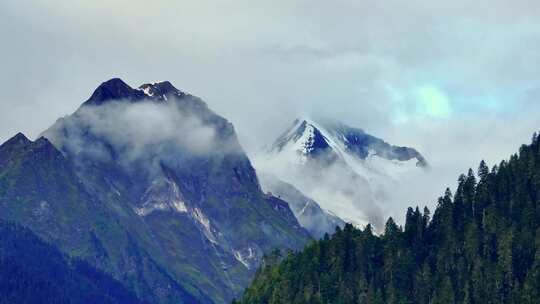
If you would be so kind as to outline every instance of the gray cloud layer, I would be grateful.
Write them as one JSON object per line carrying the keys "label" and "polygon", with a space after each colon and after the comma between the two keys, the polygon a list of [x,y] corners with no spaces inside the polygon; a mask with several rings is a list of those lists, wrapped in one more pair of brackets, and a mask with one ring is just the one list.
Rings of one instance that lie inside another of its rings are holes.
{"label": "gray cloud layer", "polygon": [[[0,140],[4,140],[20,130],[34,137],[59,117],[74,111],[99,83],[116,75],[131,83],[142,83],[154,80],[169,80],[179,87],[204,98],[212,109],[231,120],[239,131],[242,142],[253,156],[298,115],[325,115],[362,128],[395,144],[414,146],[426,155],[438,177],[416,200],[434,202],[434,195],[442,192],[444,186],[453,184],[458,174],[485,157],[491,164],[517,150],[519,144],[528,141],[533,131],[540,128],[538,124],[540,86],[537,68],[540,64],[540,1],[464,1],[309,1],[162,1],[151,3],[147,1],[25,1],[5,0],[0,3],[0,33],[3,39],[0,55],[4,60],[0,75]],[[430,101],[447,103],[450,108],[442,112],[425,104]]]}
{"label": "gray cloud layer", "polygon": [[164,159],[173,159],[193,155],[202,155],[210,153],[218,147],[232,153],[233,144],[229,144],[225,139],[218,143],[215,127],[211,125],[207,125],[194,115],[186,114],[179,110],[175,100],[171,98],[173,101],[166,103],[157,103],[150,100],[132,104],[128,101],[111,102],[100,106],[83,106],[74,115],[60,119],[47,131],[43,135],[51,140],[55,145],[76,155],[82,154],[95,160],[107,162],[111,160],[111,148],[123,157],[119,160],[127,166],[136,161],[153,161],[156,155],[160,156],[157,161]]}

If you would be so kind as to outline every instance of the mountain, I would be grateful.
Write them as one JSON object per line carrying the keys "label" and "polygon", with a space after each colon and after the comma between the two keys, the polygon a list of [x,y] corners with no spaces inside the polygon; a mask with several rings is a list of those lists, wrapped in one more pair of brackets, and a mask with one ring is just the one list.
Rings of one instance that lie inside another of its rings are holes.
{"label": "mountain", "polygon": [[335,231],[336,227],[342,227],[346,224],[344,221],[330,212],[321,208],[319,204],[314,200],[306,196],[292,185],[282,181],[273,175],[263,174],[259,174],[260,182],[263,190],[284,200],[288,203],[295,216],[298,220],[301,226],[308,230],[312,237],[316,239],[322,238],[327,233],[332,235]]}
{"label": "mountain", "polygon": [[390,217],[386,223],[384,234],[376,236],[369,225],[362,231],[348,224],[330,238],[325,238],[306,247],[302,252],[289,254],[282,262],[267,266],[260,272],[239,303],[478,303],[537,303],[540,296],[540,138],[535,134],[531,144],[522,146],[519,152],[490,170],[483,160],[480,164],[477,175],[471,170],[465,175],[460,175],[458,187],[453,195],[449,189],[439,199],[432,218],[428,209],[408,208],[404,227],[398,226]]}
{"label": "mountain", "polygon": [[191,296],[197,290],[188,292],[182,285],[178,284],[164,268],[157,263],[158,253],[150,251],[152,243],[147,243],[151,236],[143,234],[142,223],[117,212],[128,213],[127,207],[115,202],[101,201],[88,189],[77,174],[71,162],[43,136],[33,142],[20,133],[0,146],[0,218],[21,224],[29,228],[44,239],[70,255],[83,259],[92,265],[111,274],[148,302],[182,301],[186,303],[194,302],[197,297]]}
{"label": "mountain", "polygon": [[[328,161],[347,161],[348,157],[375,162],[377,158],[389,161],[400,162],[405,162],[414,161],[414,164],[419,167],[426,167],[427,163],[425,159],[419,152],[412,148],[407,147],[393,146],[378,138],[366,133],[361,129],[350,127],[337,121],[329,121],[317,122],[307,119],[296,119],[293,126],[284,133],[276,140],[271,149],[274,152],[283,152],[288,149],[297,152],[303,161],[311,161],[321,159]],[[371,166],[377,166],[374,162]]]}
{"label": "mountain", "polygon": [[22,224],[69,255],[79,258],[112,275],[143,300],[154,303],[227,303],[248,284],[262,260],[264,254],[276,248],[285,250],[302,248],[310,239],[308,232],[300,226],[286,202],[263,193],[252,165],[238,142],[233,126],[225,119],[211,111],[201,99],[178,90],[168,82],[151,83],[133,88],[117,77],[101,84],[74,114],[59,119],[33,143],[20,133],[0,146],[0,218]]}
{"label": "mountain", "polygon": [[257,166],[260,171],[275,175],[280,179],[294,186],[320,203],[323,208],[328,210],[347,221],[360,225],[371,222],[378,228],[382,228],[382,220],[386,210],[393,207],[392,202],[399,198],[395,189],[405,186],[410,179],[411,173],[423,172],[429,167],[425,158],[416,150],[412,148],[392,145],[357,128],[351,127],[339,122],[326,120],[316,121],[308,119],[297,119],[292,126],[276,139],[269,149],[264,159],[257,162]]}
{"label": "mountain", "polygon": [[85,262],[77,259],[71,259],[63,254],[55,247],[45,242],[31,231],[18,225],[0,221],[0,267],[2,275],[0,275],[0,303],[116,303],[144,303],[129,291],[119,282],[108,275],[96,269]]}

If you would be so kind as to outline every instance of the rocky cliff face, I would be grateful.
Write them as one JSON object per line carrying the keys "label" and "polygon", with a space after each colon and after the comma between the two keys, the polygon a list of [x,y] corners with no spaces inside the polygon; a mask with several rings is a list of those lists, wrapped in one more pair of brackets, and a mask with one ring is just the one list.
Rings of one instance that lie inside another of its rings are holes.
{"label": "rocky cliff face", "polygon": [[326,234],[332,235],[338,226],[343,228],[345,224],[343,220],[335,215],[331,212],[322,208],[319,203],[304,194],[292,185],[281,180],[275,176],[270,174],[259,174],[260,181],[264,191],[266,191],[272,195],[284,200],[289,204],[290,208],[299,222],[301,226],[305,228],[311,235],[314,239],[321,239]]}
{"label": "rocky cliff face", "polygon": [[360,225],[371,223],[377,228],[382,228],[382,220],[387,215],[385,209],[392,205],[393,200],[400,200],[391,195],[399,187],[406,187],[408,177],[412,172],[417,173],[429,168],[426,160],[415,148],[392,145],[358,128],[351,127],[337,121],[317,121],[309,119],[297,119],[292,126],[280,135],[269,149],[265,159],[258,161],[258,170],[273,175],[296,188],[318,202],[322,208],[330,211],[344,220]]}
{"label": "rocky cliff face", "polygon": [[82,257],[122,281],[144,299],[154,302],[215,303],[228,302],[246,286],[261,261],[263,254],[275,248],[300,249],[309,239],[308,234],[298,223],[287,204],[278,203],[276,198],[263,194],[254,170],[238,141],[232,124],[210,110],[202,100],[176,89],[168,82],[145,84],[135,90],[119,79],[113,79],[100,85],[91,96],[74,114],[60,119],[34,143],[18,135],[0,147],[0,193],[2,217],[23,223],[71,254]]}

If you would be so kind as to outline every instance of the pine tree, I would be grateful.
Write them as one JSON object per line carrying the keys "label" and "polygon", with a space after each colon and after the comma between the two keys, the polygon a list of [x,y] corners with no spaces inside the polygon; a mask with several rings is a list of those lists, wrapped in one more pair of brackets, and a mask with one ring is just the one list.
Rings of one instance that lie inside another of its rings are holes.
{"label": "pine tree", "polygon": [[417,303],[421,304],[450,303],[538,303],[540,296],[540,139],[535,133],[531,145],[521,147],[519,152],[489,171],[486,163],[482,160],[478,169],[478,180],[472,169],[465,175],[461,175],[454,196],[448,188],[439,200],[432,216],[427,207],[422,214],[419,208],[408,208],[403,229],[390,217],[381,236],[374,235],[370,224],[362,231],[349,225],[307,247],[304,251],[288,256],[280,264],[265,268],[260,272],[240,303]]}

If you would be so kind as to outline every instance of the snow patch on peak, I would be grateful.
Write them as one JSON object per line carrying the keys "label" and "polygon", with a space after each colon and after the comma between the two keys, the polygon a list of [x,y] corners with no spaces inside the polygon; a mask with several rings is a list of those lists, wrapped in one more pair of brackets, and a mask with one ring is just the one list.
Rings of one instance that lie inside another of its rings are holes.
{"label": "snow patch on peak", "polygon": [[169,83],[168,81],[160,80],[158,81],[154,81],[149,83],[152,85],[157,85],[165,83]]}
{"label": "snow patch on peak", "polygon": [[251,269],[253,265],[256,265],[256,261],[258,260],[257,256],[257,250],[251,246],[246,247],[240,250],[234,250],[233,252],[235,259],[245,266],[247,269]]}
{"label": "snow patch on peak", "polygon": [[210,220],[203,212],[200,208],[191,206],[191,208],[185,201],[178,185],[175,181],[169,178],[164,178],[153,181],[142,197],[142,204],[133,208],[134,212],[140,216],[147,216],[155,211],[172,212],[180,214],[187,214],[196,224],[204,235],[211,243],[216,244],[218,243],[218,234],[211,224]]}
{"label": "snow patch on peak", "polygon": [[139,216],[146,216],[155,211],[172,211],[180,213],[185,213],[189,211],[177,184],[173,181],[169,179],[164,180],[155,180],[145,192],[142,198],[142,203],[139,207],[135,207],[134,210]]}
{"label": "snow patch on peak", "polygon": [[144,206],[140,208],[135,207],[134,210],[137,215],[142,216],[146,216],[150,214],[155,211],[159,210],[164,211],[168,209],[168,205],[162,202],[156,202],[150,205]]}
{"label": "snow patch on peak", "polygon": [[[348,126],[338,122],[326,121],[317,122],[303,118],[295,120],[294,124],[276,140],[265,159],[256,160],[258,170],[275,175],[280,179],[291,184],[320,203],[321,207],[342,218],[360,224],[376,221],[380,225],[386,215],[385,210],[397,200],[393,192],[406,187],[410,174],[422,174],[426,162],[421,154],[412,148],[395,146],[367,133],[361,129]],[[299,210],[302,215],[309,207],[303,204]]]}
{"label": "snow patch on peak", "polygon": [[323,150],[329,148],[329,139],[324,132],[321,132],[321,128],[312,121],[308,119],[297,119],[291,128],[289,129],[278,138],[270,150],[270,153],[275,155],[280,154],[288,155],[296,160],[300,164],[305,164],[313,154],[318,152],[318,150]]}
{"label": "snow patch on peak", "polygon": [[304,130],[299,138],[295,140],[293,145],[290,148],[297,152],[302,156],[302,162],[306,162],[308,154],[314,150],[315,134],[315,129],[312,125],[306,124]]}
{"label": "snow patch on peak", "polygon": [[143,88],[139,88],[139,90],[140,90],[146,95],[150,97],[153,97],[154,95],[155,94],[151,91],[151,87],[149,86],[147,86]]}
{"label": "snow patch on peak", "polygon": [[310,201],[306,201],[305,205],[302,208],[299,213],[299,216],[304,214],[306,210],[310,205],[311,203]]}
{"label": "snow patch on peak", "polygon": [[183,201],[177,200],[179,201],[174,201],[172,202],[172,206],[176,211],[180,213],[184,213],[188,211],[188,210],[185,203]]}
{"label": "snow patch on peak", "polygon": [[191,215],[200,225],[204,234],[209,241],[214,244],[217,244],[217,238],[211,226],[211,225],[210,221],[202,211],[202,210],[197,207],[191,211]]}

